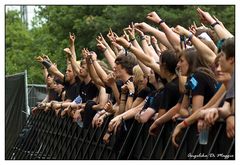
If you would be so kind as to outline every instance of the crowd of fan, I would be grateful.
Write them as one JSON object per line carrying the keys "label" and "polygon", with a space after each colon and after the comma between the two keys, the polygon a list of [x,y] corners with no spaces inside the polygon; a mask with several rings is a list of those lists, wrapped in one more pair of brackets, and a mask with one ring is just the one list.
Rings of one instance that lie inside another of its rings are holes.
{"label": "crowd of fan", "polygon": [[53,110],[60,117],[67,115],[71,116],[74,122],[77,122],[79,126],[84,128],[93,127],[101,127],[106,117],[111,116],[107,131],[103,138],[104,142],[108,143],[113,133],[117,135],[122,128],[122,123],[131,119],[135,119],[140,123],[145,123],[152,119],[153,123],[149,129],[149,135],[157,135],[159,131],[160,126],[169,121],[184,117],[184,120],[175,127],[172,136],[172,143],[177,146],[176,139],[179,135],[182,129],[196,122],[198,123],[198,130],[200,131],[205,128],[210,127],[218,120],[226,120],[226,133],[229,138],[234,138],[235,134],[234,124],[235,116],[235,101],[234,86],[235,43],[234,37],[217,18],[198,8],[197,11],[202,23],[198,28],[195,23],[187,29],[179,25],[174,28],[170,28],[167,24],[167,20],[164,21],[156,12],[149,13],[146,18],[156,24],[161,31],[151,26],[144,22],[140,23],[133,23],[123,30],[125,34],[120,37],[110,29],[107,35],[110,45],[101,34],[96,39],[97,43],[97,47],[104,55],[109,65],[97,59],[97,54],[87,49],[81,50],[81,61],[77,61],[74,42],[75,42],[75,34],[69,33],[69,39],[70,47],[64,49],[67,59],[67,68],[65,74],[61,73],[46,55],[37,56],[36,60],[42,64],[48,92],[47,97],[32,110],[33,114],[41,110],[46,111]]}

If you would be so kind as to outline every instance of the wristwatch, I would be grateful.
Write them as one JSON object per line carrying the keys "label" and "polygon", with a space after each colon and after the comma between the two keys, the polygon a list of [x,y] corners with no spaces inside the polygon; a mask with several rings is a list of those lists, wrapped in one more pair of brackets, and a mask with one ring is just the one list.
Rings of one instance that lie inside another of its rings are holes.
{"label": "wristwatch", "polygon": [[128,97],[134,97],[134,93],[132,92],[131,91],[128,95]]}

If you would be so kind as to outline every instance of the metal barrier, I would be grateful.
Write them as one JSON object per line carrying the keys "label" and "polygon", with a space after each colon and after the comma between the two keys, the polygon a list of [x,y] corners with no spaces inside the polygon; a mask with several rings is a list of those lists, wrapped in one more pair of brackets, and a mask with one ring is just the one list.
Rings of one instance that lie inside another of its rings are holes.
{"label": "metal barrier", "polygon": [[118,159],[125,160],[147,160],[152,159],[156,160],[209,159],[235,159],[235,140],[226,138],[225,123],[223,122],[218,122],[211,128],[207,145],[200,145],[198,141],[198,136],[195,124],[184,130],[179,142],[180,146],[176,149],[171,142],[171,135],[174,128],[177,123],[169,122],[161,127],[158,136],[154,137],[149,135],[148,132],[151,122],[144,124],[140,124],[133,119],[126,121],[126,126],[122,125],[119,132],[115,135],[112,136],[109,144],[104,144],[102,140],[107,128],[109,122],[111,118],[109,116],[103,124],[101,128],[81,128],[69,117],[61,118],[56,116],[54,111],[44,112],[42,111],[34,116],[30,116],[25,126],[11,151],[7,157],[7,159],[20,160],[32,159],[37,160],[51,160],[49,159],[58,160],[114,160]]}
{"label": "metal barrier", "polygon": [[36,84],[28,84],[28,105],[30,108],[31,110],[31,107],[35,107],[37,102],[41,102],[45,97],[47,92],[46,87],[46,85]]}

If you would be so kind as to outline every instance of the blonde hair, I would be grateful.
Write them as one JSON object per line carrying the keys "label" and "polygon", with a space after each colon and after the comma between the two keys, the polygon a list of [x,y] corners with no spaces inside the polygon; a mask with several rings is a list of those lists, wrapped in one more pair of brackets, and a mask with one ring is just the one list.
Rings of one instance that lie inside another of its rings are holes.
{"label": "blonde hair", "polygon": [[137,65],[133,67],[133,73],[135,81],[136,80],[140,80],[143,76],[144,78],[144,74],[142,70],[139,65]]}

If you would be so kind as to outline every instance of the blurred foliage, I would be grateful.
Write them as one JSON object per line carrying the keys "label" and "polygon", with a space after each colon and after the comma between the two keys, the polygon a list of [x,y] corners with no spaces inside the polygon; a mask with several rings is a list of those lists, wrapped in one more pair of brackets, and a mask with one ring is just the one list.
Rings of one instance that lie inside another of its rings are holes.
{"label": "blurred foliage", "polygon": [[65,61],[65,55],[63,51],[64,48],[69,46],[69,32],[75,33],[76,37],[75,45],[78,58],[80,58],[80,52],[82,48],[86,47],[96,52],[101,60],[103,56],[96,48],[96,41],[95,39],[101,32],[105,38],[110,28],[119,35],[122,35],[122,29],[126,27],[133,22],[146,22],[154,26],[153,24],[146,19],[147,12],[156,11],[159,15],[170,27],[174,27],[179,24],[186,27],[190,26],[195,21],[197,25],[200,25],[199,19],[196,11],[196,7],[200,7],[221,20],[229,31],[234,34],[235,32],[235,6],[212,5],[204,6],[185,5],[157,6],[158,5],[150,6],[135,5],[127,6],[123,5],[119,6],[113,5],[105,5],[91,6],[84,5],[80,6],[40,6],[32,22],[33,26],[30,30],[22,23],[20,13],[16,11],[7,11],[6,16],[6,34],[5,38],[6,44],[6,74],[12,74],[23,71],[27,68],[28,72],[28,83],[44,83],[40,65],[34,59],[34,57],[43,53],[48,55],[52,61],[58,64],[59,70],[63,72],[66,66]]}

